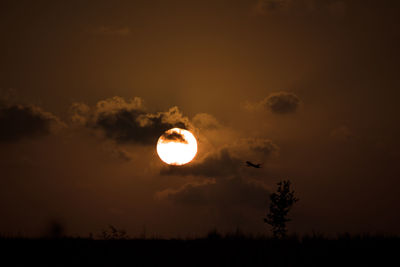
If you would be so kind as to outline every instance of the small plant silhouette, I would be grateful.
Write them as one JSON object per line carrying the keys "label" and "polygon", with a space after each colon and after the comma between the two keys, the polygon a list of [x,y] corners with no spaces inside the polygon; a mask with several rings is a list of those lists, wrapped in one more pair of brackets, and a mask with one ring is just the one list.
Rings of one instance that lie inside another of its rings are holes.
{"label": "small plant silhouette", "polygon": [[291,188],[291,184],[290,180],[285,180],[277,183],[278,187],[277,192],[270,195],[271,202],[269,208],[269,212],[266,218],[264,218],[264,222],[272,226],[272,231],[274,238],[279,238],[281,239],[287,237],[287,230],[286,223],[292,220],[287,217],[287,215],[291,208],[299,199],[294,196],[294,192]]}
{"label": "small plant silhouette", "polygon": [[118,240],[125,239],[127,238],[127,234],[125,230],[118,229],[112,225],[107,225],[109,226],[109,230],[103,230],[101,236],[102,239],[107,240]]}

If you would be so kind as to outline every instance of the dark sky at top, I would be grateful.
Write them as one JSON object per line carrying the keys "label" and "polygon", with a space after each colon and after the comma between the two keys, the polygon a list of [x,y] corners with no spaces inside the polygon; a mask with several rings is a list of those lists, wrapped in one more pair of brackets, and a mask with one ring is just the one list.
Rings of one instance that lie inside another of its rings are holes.
{"label": "dark sky at top", "polygon": [[[400,200],[399,136],[400,132],[399,108],[400,94],[399,64],[400,60],[400,2],[385,0],[278,0],[195,1],[0,1],[0,233],[40,235],[49,221],[56,220],[65,225],[67,233],[85,235],[99,232],[110,223],[126,230],[132,235],[139,235],[145,227],[147,232],[165,236],[186,236],[201,234],[215,227],[225,232],[240,227],[244,232],[261,233],[269,231],[262,219],[268,208],[268,196],[280,179],[291,179],[300,200],[293,210],[290,230],[302,233],[315,231],[333,234],[340,232],[400,233],[400,217],[397,211]],[[184,167],[170,168],[160,161],[155,150],[156,141],[164,131],[175,126],[187,128],[195,134],[199,143],[199,152],[194,161]],[[261,169],[246,168],[245,160],[263,164]]]}

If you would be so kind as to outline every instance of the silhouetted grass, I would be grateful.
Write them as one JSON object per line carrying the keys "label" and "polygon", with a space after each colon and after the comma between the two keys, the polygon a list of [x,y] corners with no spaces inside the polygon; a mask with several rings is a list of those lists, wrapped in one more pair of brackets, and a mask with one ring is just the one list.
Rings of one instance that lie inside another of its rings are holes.
{"label": "silhouetted grass", "polygon": [[400,247],[400,238],[395,236],[387,236],[355,235],[343,234],[334,239],[325,238],[322,234],[315,234],[304,236],[293,235],[283,240],[275,239],[263,236],[255,236],[247,235],[238,230],[232,233],[222,234],[213,229],[206,237],[187,239],[124,239],[104,239],[82,238],[43,238],[39,239],[0,237],[0,266],[7,266],[69,266],[86,265],[109,266],[254,266],[395,266],[399,266],[398,254]]}

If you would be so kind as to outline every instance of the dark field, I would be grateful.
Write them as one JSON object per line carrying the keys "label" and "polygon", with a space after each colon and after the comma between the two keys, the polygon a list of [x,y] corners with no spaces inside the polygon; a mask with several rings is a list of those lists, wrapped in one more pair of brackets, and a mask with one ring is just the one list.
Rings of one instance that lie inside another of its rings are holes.
{"label": "dark field", "polygon": [[396,237],[370,236],[356,236],[342,235],[335,239],[328,239],[318,236],[304,237],[300,238],[294,237],[284,240],[277,240],[261,237],[257,238],[240,235],[233,235],[221,236],[215,233],[203,238],[186,240],[182,239],[133,239],[97,240],[86,238],[32,239],[18,238],[0,238],[1,261],[7,264],[0,264],[2,266],[75,266],[79,265],[124,266],[400,266],[400,238]]}

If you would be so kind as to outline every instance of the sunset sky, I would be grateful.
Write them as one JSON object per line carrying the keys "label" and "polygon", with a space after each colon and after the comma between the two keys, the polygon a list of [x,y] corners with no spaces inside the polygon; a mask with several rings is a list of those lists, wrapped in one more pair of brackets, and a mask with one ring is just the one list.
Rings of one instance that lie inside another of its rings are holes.
{"label": "sunset sky", "polygon": [[[41,236],[49,222],[57,221],[63,224],[68,235],[98,234],[109,224],[124,229],[133,237],[145,233],[168,237],[201,235],[214,228],[230,232],[238,228],[250,233],[268,233],[269,227],[263,223],[268,207],[269,194],[275,190],[277,181],[290,178],[299,200],[291,212],[290,232],[304,233],[400,233],[400,140],[400,75],[400,1],[380,0],[246,0],[180,1],[176,0],[106,1],[42,1],[2,0],[0,8],[0,233]],[[188,165],[171,167],[162,162],[156,152],[157,141],[164,131],[176,126],[190,130],[198,140],[198,155]],[[248,161],[263,164],[261,169],[250,168],[244,163]]]}

